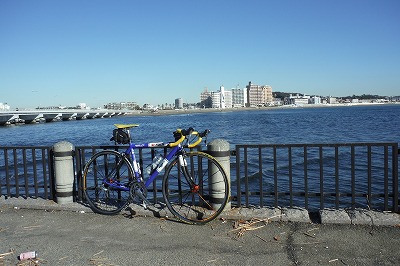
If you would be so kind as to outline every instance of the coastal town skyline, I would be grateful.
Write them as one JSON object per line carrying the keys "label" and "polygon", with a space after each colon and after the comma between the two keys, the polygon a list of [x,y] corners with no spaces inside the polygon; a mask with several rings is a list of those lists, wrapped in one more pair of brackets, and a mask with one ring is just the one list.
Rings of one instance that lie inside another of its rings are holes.
{"label": "coastal town skyline", "polygon": [[[275,106],[293,104],[312,104],[335,103],[356,103],[357,101],[365,103],[368,102],[400,102],[400,94],[394,95],[367,94],[338,96],[333,94],[323,95],[316,94],[308,95],[302,92],[288,91],[290,92],[274,91],[272,87],[268,85],[261,85],[250,82],[243,88],[236,87],[228,89],[221,85],[218,89],[212,90],[206,88],[202,91],[198,92],[198,97],[197,101],[191,102],[187,102],[184,97],[177,97],[171,102],[162,101],[160,104],[142,103],[136,99],[122,99],[119,101],[106,101],[102,104],[98,106],[91,106],[83,99],[78,103],[67,105],[60,104],[40,105],[33,107],[25,107],[21,105],[11,106],[6,102],[0,101],[0,111],[17,110],[48,109],[68,109],[72,108],[81,109],[96,109],[100,108],[111,109],[157,109],[189,108],[221,108],[221,106],[213,105],[211,99],[216,97],[210,97],[209,106],[203,102],[204,94],[208,96],[221,94],[222,90],[231,94],[235,89],[247,95],[248,88],[250,85],[262,88],[266,87],[270,88],[271,97],[266,103],[259,99],[255,101],[263,104],[258,106]],[[247,101],[247,96],[243,96],[242,102],[235,105],[223,107],[224,108],[253,107],[257,106]],[[220,101],[220,96],[218,96],[217,101]],[[233,97],[231,96],[224,96],[225,97]],[[318,98],[317,102],[314,101]]]}
{"label": "coastal town skyline", "polygon": [[0,96],[0,101],[13,107],[24,108],[58,105],[71,106],[85,101],[89,106],[101,106],[109,102],[133,101],[155,105],[170,103],[181,96],[186,103],[195,103],[204,87],[214,92],[222,85],[226,88],[245,87],[249,80],[260,85],[270,85],[276,92],[295,92],[311,95],[341,96],[362,94],[396,96],[400,90],[400,36],[397,31],[400,26],[400,2],[395,0],[380,2],[365,0],[327,2],[314,0],[303,2],[287,0],[283,1],[217,2],[208,0],[199,2],[176,1],[170,2],[160,1],[142,2],[121,0],[116,3],[102,0],[96,2],[71,0],[52,1],[48,0],[22,1],[2,0],[0,4]]}

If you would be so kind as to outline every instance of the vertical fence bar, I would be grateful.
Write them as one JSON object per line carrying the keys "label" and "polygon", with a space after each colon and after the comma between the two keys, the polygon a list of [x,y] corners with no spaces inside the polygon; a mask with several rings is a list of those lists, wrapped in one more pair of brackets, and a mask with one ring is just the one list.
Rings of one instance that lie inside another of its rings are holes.
{"label": "vertical fence bar", "polygon": [[354,144],[351,144],[351,204],[353,210],[355,207],[355,148]]}
{"label": "vertical fence bar", "polygon": [[392,175],[393,181],[392,179],[393,191],[393,212],[398,212],[399,210],[398,205],[400,200],[399,196],[399,192],[398,173],[398,156],[399,152],[398,145],[397,143],[392,145]]}
{"label": "vertical fence bar", "polygon": [[18,166],[17,149],[15,148],[13,149],[14,171],[15,184],[16,192],[16,197],[19,197],[19,177]]}
{"label": "vertical fence bar", "polygon": [[83,170],[82,157],[84,157],[82,150],[75,147],[75,159],[74,159],[76,167],[76,186],[74,186],[74,191],[77,190],[75,195],[75,192],[73,196],[73,201],[82,201],[83,197],[83,191],[82,176]]}
{"label": "vertical fence bar", "polygon": [[367,181],[368,188],[367,197],[369,210],[372,206],[372,151],[370,143],[368,146],[368,152],[367,150],[368,156],[368,171],[367,175],[368,180]]}
{"label": "vertical fence bar", "polygon": [[236,148],[236,175],[237,193],[237,206],[240,207],[241,205],[241,188],[240,171],[240,164],[241,166],[240,157],[240,146],[237,145]]}
{"label": "vertical fence bar", "polygon": [[308,162],[307,149],[307,145],[304,145],[304,156],[303,154],[304,160],[304,181],[305,199],[305,208],[308,209]]}
{"label": "vertical fence bar", "polygon": [[324,182],[323,165],[323,161],[324,163],[323,156],[323,152],[322,145],[320,145],[319,148],[319,154],[320,172],[320,209],[324,209]]}
{"label": "vertical fence bar", "polygon": [[384,210],[387,211],[388,209],[389,195],[388,190],[389,192],[389,186],[388,181],[389,177],[388,170],[389,165],[388,152],[388,147],[386,144],[384,147]]}
{"label": "vertical fence bar", "polygon": [[24,183],[25,193],[26,197],[29,197],[29,187],[28,176],[27,163],[26,148],[22,148],[23,158],[23,164],[24,174],[23,172],[24,179]]}
{"label": "vertical fence bar", "polygon": [[290,206],[292,209],[293,205],[293,178],[292,161],[292,149],[290,145],[288,148],[288,157],[289,175],[289,186],[290,202]]}
{"label": "vertical fence bar", "polygon": [[11,195],[10,178],[8,156],[8,150],[6,147],[4,150],[5,165],[6,177],[6,183],[7,197],[10,197]]}
{"label": "vertical fence bar", "polygon": [[338,209],[339,209],[340,199],[339,182],[339,148],[337,144],[335,146],[335,208]]}
{"label": "vertical fence bar", "polygon": [[[154,179],[152,183],[153,189],[153,203],[156,204],[157,202],[157,192],[156,179]],[[151,154],[151,160],[153,160],[153,159],[156,155],[155,151],[156,150],[152,149]],[[140,150],[140,160],[143,161],[143,154],[142,149],[138,149]],[[199,168],[201,165],[201,163],[199,163]],[[201,168],[200,170],[202,170]]]}
{"label": "vertical fence bar", "polygon": [[248,150],[246,146],[244,149],[244,168],[245,186],[245,201],[246,207],[249,207],[249,197],[248,184],[249,186],[248,177]]}
{"label": "vertical fence bar", "polygon": [[277,207],[278,207],[278,182],[277,165],[277,149],[276,145],[273,145],[273,158],[274,176],[274,206]]}
{"label": "vertical fence bar", "polygon": [[50,148],[46,148],[48,149],[42,149],[42,164],[44,181],[44,185],[45,199],[54,199],[55,197],[55,189],[53,186],[54,173],[52,165],[53,161],[51,158],[52,158],[52,152]]}
{"label": "vertical fence bar", "polygon": [[262,156],[262,149],[260,145],[258,148],[259,159],[258,157],[259,165],[259,180],[260,198],[260,207],[262,208],[264,204],[263,203],[263,166],[262,161],[263,163]]}
{"label": "vertical fence bar", "polygon": [[[46,159],[46,154],[44,149],[42,149],[42,160],[43,178],[43,183],[44,195],[45,199],[51,198],[49,197],[48,184],[47,175],[47,171],[46,171],[48,163],[49,163]],[[50,174],[50,178],[48,179],[53,179],[51,178],[55,175]]]}
{"label": "vertical fence bar", "polygon": [[[0,198],[3,194],[2,189],[3,191],[2,179],[0,175]],[[3,155],[2,153],[4,159],[4,149],[3,151]],[[5,165],[4,166],[7,164],[4,162]],[[1,152],[0,154],[1,156]]]}
{"label": "vertical fence bar", "polygon": [[37,171],[36,154],[36,149],[34,148],[32,148],[32,152],[33,170],[33,179],[35,195],[35,198],[38,198],[39,196],[38,182],[37,175]]}

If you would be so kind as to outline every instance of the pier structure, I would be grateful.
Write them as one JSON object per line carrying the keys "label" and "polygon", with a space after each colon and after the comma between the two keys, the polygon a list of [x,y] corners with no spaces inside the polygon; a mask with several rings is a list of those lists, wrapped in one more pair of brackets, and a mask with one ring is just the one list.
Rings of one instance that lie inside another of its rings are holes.
{"label": "pier structure", "polygon": [[44,122],[64,121],[75,120],[91,119],[98,118],[107,118],[115,116],[125,115],[128,113],[123,111],[117,110],[84,110],[69,109],[65,110],[42,110],[14,111],[0,112],[0,126],[6,125],[17,124],[26,124]]}

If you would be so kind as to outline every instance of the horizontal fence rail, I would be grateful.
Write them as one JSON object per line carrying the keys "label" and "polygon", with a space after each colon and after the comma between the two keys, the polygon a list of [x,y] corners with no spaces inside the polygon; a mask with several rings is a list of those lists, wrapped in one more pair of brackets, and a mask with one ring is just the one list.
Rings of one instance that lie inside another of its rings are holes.
{"label": "horizontal fence rail", "polygon": [[18,146],[14,147],[0,147],[0,196],[4,195],[7,197],[18,197],[22,196],[27,198],[31,197],[36,198],[53,199],[54,193],[54,187],[52,175],[52,161],[51,163],[52,154],[51,147],[22,147]]}
{"label": "horizontal fence rail", "polygon": [[235,158],[236,177],[232,181],[236,187],[236,201],[238,206],[272,206],[303,207],[309,210],[315,210],[327,208],[366,208],[384,210],[392,210],[398,212],[399,191],[398,174],[398,143],[353,143],[351,144],[282,144],[236,145]]}

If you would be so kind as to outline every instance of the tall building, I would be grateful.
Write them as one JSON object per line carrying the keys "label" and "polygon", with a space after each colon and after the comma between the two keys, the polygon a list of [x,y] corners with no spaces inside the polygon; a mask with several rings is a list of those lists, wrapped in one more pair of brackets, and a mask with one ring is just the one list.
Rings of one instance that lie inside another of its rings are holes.
{"label": "tall building", "polygon": [[211,92],[208,92],[207,88],[205,88],[205,89],[200,95],[200,102],[201,108],[211,108],[212,106]]}
{"label": "tall building", "polygon": [[273,100],[272,93],[272,87],[268,85],[261,86],[253,84],[250,81],[249,84],[246,86],[247,90],[247,106],[250,107],[263,106],[271,104]]}
{"label": "tall building", "polygon": [[178,98],[176,99],[175,100],[175,108],[178,109],[183,109],[183,100],[182,98]]}
{"label": "tall building", "polygon": [[217,109],[221,108],[221,93],[219,92],[211,92],[211,98],[212,108],[219,108]]}
{"label": "tall building", "polygon": [[241,89],[243,88],[236,87],[238,88],[233,88],[231,89],[232,95],[232,107],[236,108],[241,107],[245,107],[247,102],[247,88]]}
{"label": "tall building", "polygon": [[232,91],[226,90],[225,89],[223,86],[220,86],[220,106],[219,108],[223,109],[228,108],[232,108]]}

